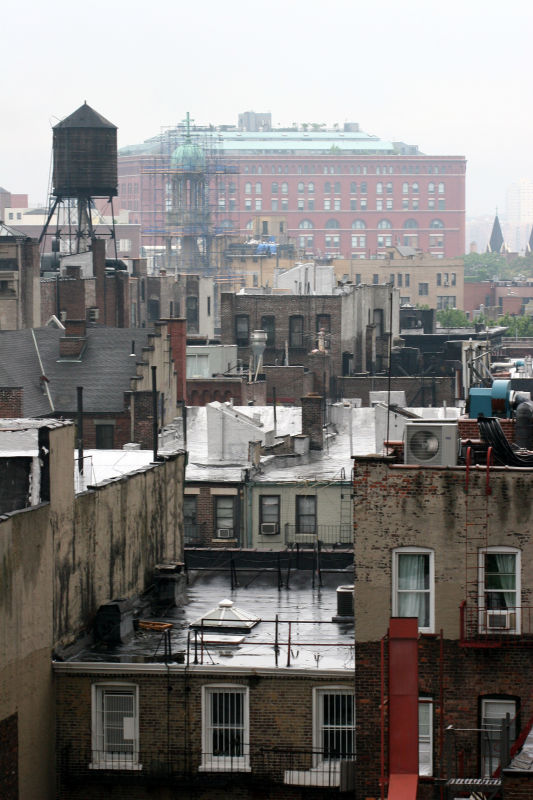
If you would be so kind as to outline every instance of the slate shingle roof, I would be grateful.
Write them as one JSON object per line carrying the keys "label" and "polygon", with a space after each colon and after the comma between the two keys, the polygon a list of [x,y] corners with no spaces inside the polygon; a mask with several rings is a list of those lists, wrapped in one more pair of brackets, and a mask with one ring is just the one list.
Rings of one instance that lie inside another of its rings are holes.
{"label": "slate shingle roof", "polygon": [[[111,412],[116,413],[124,410],[124,392],[130,390],[130,378],[136,374],[136,362],[142,358],[142,348],[148,344],[147,337],[149,329],[135,329],[101,328],[87,329],[87,342],[80,361],[71,361],[59,358],[59,341],[63,334],[61,330],[46,327],[34,330],[37,345],[53,402],[55,414],[74,415],[77,405],[76,386],[83,386],[83,398],[84,412],[97,413]],[[22,386],[24,390],[23,416],[36,417],[50,414],[52,410],[42,386],[40,365],[32,335],[32,330],[0,331],[0,386]],[[136,359],[131,356],[131,340],[135,340]]]}

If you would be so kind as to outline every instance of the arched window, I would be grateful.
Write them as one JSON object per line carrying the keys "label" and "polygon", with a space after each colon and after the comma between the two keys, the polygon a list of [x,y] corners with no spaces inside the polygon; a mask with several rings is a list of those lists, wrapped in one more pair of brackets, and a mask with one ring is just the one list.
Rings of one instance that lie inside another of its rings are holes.
{"label": "arched window", "polygon": [[336,229],[340,228],[340,224],[338,220],[333,218],[331,219],[330,219],[326,222],[325,227],[327,229]]}
{"label": "arched window", "polygon": [[393,192],[393,186],[392,182],[388,182],[386,185],[386,193],[388,194],[392,194]]}
{"label": "arched window", "polygon": [[302,182],[298,182],[297,189],[298,193],[303,193],[304,191],[304,183]]}
{"label": "arched window", "polygon": [[403,227],[405,229],[416,229],[419,227],[418,223],[415,219],[411,218],[409,219],[408,219],[404,222]]}
{"label": "arched window", "polygon": [[355,182],[351,182],[350,185],[350,193],[354,194],[357,193],[357,183]]}
{"label": "arched window", "polygon": [[433,219],[431,222],[429,227],[433,229],[443,229],[445,226],[442,220],[438,219]]}
{"label": "arched window", "polygon": [[271,190],[272,194],[277,194],[279,190],[279,184],[276,182],[272,182]]}
{"label": "arched window", "polygon": [[308,219],[305,219],[300,221],[299,226],[300,229],[313,229],[314,227],[313,223]]}
{"label": "arched window", "polygon": [[442,182],[438,184],[438,192],[439,194],[443,194],[445,191],[445,186]]}
{"label": "arched window", "polygon": [[419,184],[416,182],[412,184],[412,192],[414,193],[418,193],[419,191]]}
{"label": "arched window", "polygon": [[308,185],[308,192],[310,193],[314,193],[315,189],[315,186],[313,182],[310,182]]}
{"label": "arched window", "polygon": [[281,192],[284,194],[288,194],[288,184],[287,182],[283,182],[281,185]]}
{"label": "arched window", "polygon": [[261,182],[257,182],[255,185],[255,193],[257,194],[261,194],[262,192],[262,184]]}
{"label": "arched window", "polygon": [[327,193],[331,193],[331,184],[329,181],[324,183],[324,191],[327,195]]}
{"label": "arched window", "polygon": [[377,226],[378,229],[390,229],[392,228],[392,224],[390,221],[386,219],[381,219],[383,220],[380,220]]}
{"label": "arched window", "polygon": [[366,229],[366,224],[362,219],[357,219],[352,222],[352,229]]}
{"label": "arched window", "polygon": [[246,182],[245,185],[245,193],[250,195],[252,187],[251,182]]}
{"label": "arched window", "polygon": [[432,182],[431,181],[428,185],[428,193],[434,193],[435,191],[435,184]]}
{"label": "arched window", "polygon": [[383,192],[383,184],[382,182],[378,182],[376,185],[376,193],[378,194],[382,194]]}
{"label": "arched window", "polygon": [[366,194],[367,192],[367,184],[366,182],[362,182],[360,188],[360,190],[362,194]]}
{"label": "arched window", "polygon": [[403,182],[402,187],[402,192],[403,194],[407,194],[409,189],[409,185],[408,182]]}
{"label": "arched window", "polygon": [[340,182],[335,182],[334,185],[334,193],[336,194],[340,194],[341,192],[341,186]]}

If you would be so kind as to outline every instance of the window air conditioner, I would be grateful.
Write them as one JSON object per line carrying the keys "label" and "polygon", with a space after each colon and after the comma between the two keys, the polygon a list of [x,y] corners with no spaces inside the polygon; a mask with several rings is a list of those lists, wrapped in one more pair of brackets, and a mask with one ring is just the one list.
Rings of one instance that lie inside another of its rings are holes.
{"label": "window air conditioner", "polygon": [[278,533],[278,527],[277,523],[261,523],[261,534],[273,535]]}
{"label": "window air conditioner", "polygon": [[412,420],[405,423],[404,436],[404,464],[416,464],[424,466],[453,466],[457,465],[460,442],[457,422],[418,420]]}
{"label": "window air conditioner", "polygon": [[515,617],[514,613],[504,609],[499,610],[488,610],[486,613],[486,628],[488,632],[508,631],[514,628],[515,623],[514,622]]}
{"label": "window air conditioner", "polygon": [[224,538],[228,539],[233,537],[233,529],[227,528],[219,528],[221,529],[217,529],[217,537],[220,538]]}

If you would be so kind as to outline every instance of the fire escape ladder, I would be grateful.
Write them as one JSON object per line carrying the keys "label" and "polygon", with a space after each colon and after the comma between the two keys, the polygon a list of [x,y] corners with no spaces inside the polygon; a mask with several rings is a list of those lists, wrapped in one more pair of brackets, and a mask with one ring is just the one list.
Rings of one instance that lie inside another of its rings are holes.
{"label": "fire escape ladder", "polygon": [[[481,607],[480,598],[480,578],[481,574],[480,559],[480,552],[488,546],[489,520],[489,497],[492,490],[490,484],[490,468],[492,460],[492,452],[490,447],[487,456],[487,461],[484,481],[478,480],[471,482],[471,448],[468,448],[466,459],[465,494],[465,594],[463,635],[467,640],[476,636],[481,622],[479,615]],[[478,467],[476,477],[480,478]]]}

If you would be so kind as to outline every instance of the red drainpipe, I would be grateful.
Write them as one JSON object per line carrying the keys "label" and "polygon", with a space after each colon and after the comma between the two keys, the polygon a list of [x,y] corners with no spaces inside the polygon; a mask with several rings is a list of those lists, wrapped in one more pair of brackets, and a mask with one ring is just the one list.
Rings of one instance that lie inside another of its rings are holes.
{"label": "red drainpipe", "polygon": [[390,622],[389,637],[389,800],[416,800],[418,780],[418,618],[391,618]]}

